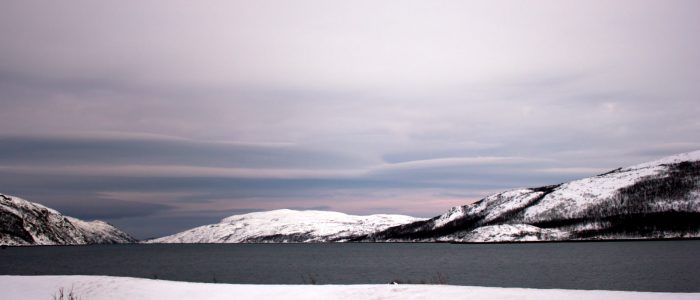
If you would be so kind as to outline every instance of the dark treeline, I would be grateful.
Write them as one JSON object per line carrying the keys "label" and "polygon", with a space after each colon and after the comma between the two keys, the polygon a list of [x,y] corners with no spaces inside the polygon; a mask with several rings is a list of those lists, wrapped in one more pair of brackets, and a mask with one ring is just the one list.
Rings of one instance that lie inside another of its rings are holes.
{"label": "dark treeline", "polygon": [[[435,228],[435,223],[438,217],[428,220],[411,223],[392,227],[368,237],[363,237],[357,240],[383,240],[387,239],[410,240],[414,240],[429,239],[457,233],[465,233],[482,226],[502,224],[509,223],[513,220],[521,217],[524,210],[538,203],[548,194],[560,185],[547,186],[530,189],[532,193],[541,193],[523,205],[512,209],[503,213],[493,220],[484,220],[489,212],[488,208],[478,213],[472,212],[469,207],[478,205],[483,203],[483,199],[468,206],[462,206],[463,210],[467,211],[466,215],[446,223],[442,226]],[[490,206],[494,206],[511,200],[499,195]]]}
{"label": "dark treeline", "polygon": [[667,173],[649,176],[630,186],[620,189],[611,199],[586,211],[580,218],[609,225],[604,229],[583,231],[578,233],[579,237],[584,238],[596,235],[636,235],[649,236],[676,233],[682,236],[687,233],[696,233],[700,228],[700,203],[697,199],[700,188],[700,162],[684,162],[670,165]]}

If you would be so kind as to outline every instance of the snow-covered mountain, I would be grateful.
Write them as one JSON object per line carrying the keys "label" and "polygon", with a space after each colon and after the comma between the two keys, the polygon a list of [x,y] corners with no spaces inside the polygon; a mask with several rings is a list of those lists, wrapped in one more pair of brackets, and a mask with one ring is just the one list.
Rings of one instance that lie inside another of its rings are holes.
{"label": "snow-covered mountain", "polygon": [[0,245],[62,245],[85,244],[116,243],[126,243],[135,242],[134,238],[110,225],[101,221],[85,221],[63,215],[57,211],[39,204],[28,201],[17,197],[0,194]]}
{"label": "snow-covered mountain", "polygon": [[372,234],[360,240],[369,241],[439,241],[484,242],[561,240],[641,238],[669,238],[700,237],[700,150],[668,157],[658,160],[612,171],[601,175],[556,185],[512,190],[492,195],[470,205],[454,207],[444,214],[430,219],[397,226]]}
{"label": "snow-covered mountain", "polygon": [[225,218],[220,223],[198,227],[176,234],[148,241],[150,243],[239,243],[262,242],[341,242],[360,237],[398,225],[423,220],[418,218],[400,215],[385,215],[356,216],[337,212],[321,211],[301,211],[284,209],[270,211],[249,213]]}
{"label": "snow-covered mountain", "polygon": [[473,204],[455,207],[444,214],[428,220],[397,215],[352,216],[337,212],[278,210],[231,216],[216,224],[202,226],[173,235],[148,241],[152,243],[221,243],[268,242],[416,241],[420,242],[443,241],[468,242],[548,241],[563,240],[671,238],[700,237],[700,150],[625,168],[620,168],[604,174],[557,185],[512,190],[489,196]]}

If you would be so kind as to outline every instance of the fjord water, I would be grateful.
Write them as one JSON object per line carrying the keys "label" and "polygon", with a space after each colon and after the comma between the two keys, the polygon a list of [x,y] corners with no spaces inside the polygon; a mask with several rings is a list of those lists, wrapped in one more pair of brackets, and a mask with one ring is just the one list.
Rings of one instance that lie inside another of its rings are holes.
{"label": "fjord water", "polygon": [[555,243],[501,244],[367,243],[323,244],[180,244],[11,247],[0,251],[0,275],[102,275],[125,276],[185,281],[260,284],[353,284],[386,283],[396,280],[406,282],[445,282],[449,284],[500,287],[587,289],[680,292],[700,292],[700,240],[682,241],[634,241]]}

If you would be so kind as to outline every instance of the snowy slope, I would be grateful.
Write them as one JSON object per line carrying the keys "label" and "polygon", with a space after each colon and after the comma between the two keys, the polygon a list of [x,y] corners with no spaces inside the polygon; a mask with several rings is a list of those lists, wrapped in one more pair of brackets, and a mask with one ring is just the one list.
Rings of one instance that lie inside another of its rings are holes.
{"label": "snowy slope", "polygon": [[352,238],[365,235],[393,226],[417,221],[422,219],[399,215],[385,215],[355,216],[337,212],[321,211],[300,211],[284,209],[270,211],[250,213],[241,215],[236,215],[223,219],[220,223],[198,227],[176,234],[148,241],[152,243],[231,243],[254,242],[312,242],[345,241]]}
{"label": "snowy slope", "polygon": [[445,241],[478,242],[527,241],[586,239],[700,237],[700,150],[664,158],[654,161],[616,170],[596,176],[557,185],[534,188],[517,189],[489,196],[474,204],[455,207],[444,214],[431,219],[398,226],[370,235],[366,240],[377,241]]}
{"label": "snowy slope", "polygon": [[605,299],[620,300],[627,299],[631,300],[700,299],[700,293],[673,293],[583,290],[508,288],[438,285],[254,285],[181,282],[123,277],[93,276],[0,276],[0,284],[3,288],[3,296],[7,299],[49,299],[63,289],[65,299],[71,291],[76,298],[97,300],[120,299],[282,299],[397,299],[405,300],[416,299],[513,299],[526,300],[530,299],[545,300],[549,299],[592,300]]}
{"label": "snowy slope", "polygon": [[84,221],[63,215],[57,211],[37,203],[31,202],[17,197],[0,194],[0,244],[5,245],[57,245],[80,244],[111,243],[126,243],[136,241],[127,234],[102,221]]}

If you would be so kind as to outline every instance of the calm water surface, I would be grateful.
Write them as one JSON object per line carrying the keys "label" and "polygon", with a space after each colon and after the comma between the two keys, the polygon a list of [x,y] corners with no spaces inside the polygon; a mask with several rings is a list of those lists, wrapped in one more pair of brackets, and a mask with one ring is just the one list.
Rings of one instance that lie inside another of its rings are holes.
{"label": "calm water surface", "polygon": [[33,247],[11,247],[0,251],[0,274],[31,275],[112,275],[187,281],[265,284],[300,284],[315,281],[319,284],[342,284],[387,283],[394,280],[418,282],[434,280],[441,276],[448,284],[502,287],[590,289],[683,292],[700,292],[700,240],[687,241],[603,242],[577,243],[497,244],[378,244],[362,243],[336,244],[213,244],[113,245]]}

